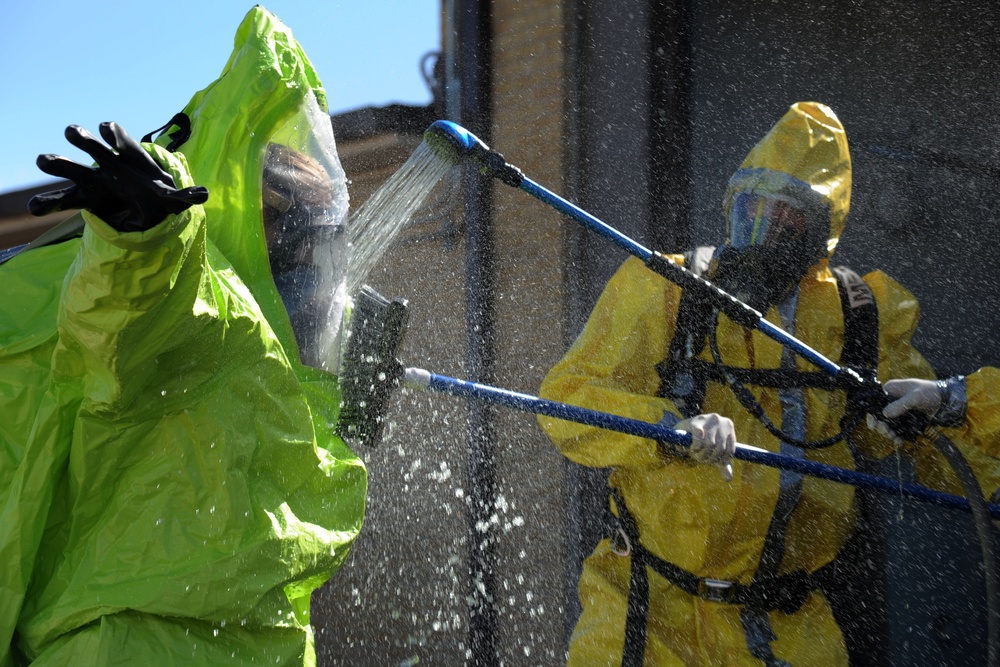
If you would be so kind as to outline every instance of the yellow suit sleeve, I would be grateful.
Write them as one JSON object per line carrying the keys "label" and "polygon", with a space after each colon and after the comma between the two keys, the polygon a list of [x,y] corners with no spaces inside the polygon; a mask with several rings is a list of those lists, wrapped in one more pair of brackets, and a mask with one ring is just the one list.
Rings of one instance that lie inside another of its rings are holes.
{"label": "yellow suit sleeve", "polygon": [[[638,259],[630,258],[618,270],[606,286],[585,327],[563,359],[547,374],[539,393],[547,399],[652,423],[660,422],[665,410],[678,414],[670,401],[656,396],[661,381],[654,367],[664,359],[671,339],[680,290],[649,270]],[[539,417],[539,424],[563,454],[577,463],[598,467],[639,467],[662,464],[663,458],[654,441],[547,417]]]}
{"label": "yellow suit sleeve", "polygon": [[[941,432],[952,440],[971,465],[987,497],[1000,486],[1000,461],[996,460],[1000,452],[1000,369],[984,367],[967,378],[968,413],[964,425],[954,428],[942,428]],[[910,342],[919,318],[919,304],[911,293],[882,272],[874,272],[865,277],[879,302],[880,332],[880,356],[879,379],[883,382],[898,378],[913,378],[934,379],[935,375],[930,365]],[[916,444],[908,444],[907,449],[915,458],[919,482],[938,490],[963,495],[964,491],[947,461],[929,442],[921,441]],[[892,452],[889,442],[879,439],[884,445],[877,449],[882,456]]]}
{"label": "yellow suit sleeve", "polygon": [[967,416],[966,423],[956,430],[960,436],[976,443],[985,453],[994,458],[1000,458],[1000,369],[993,367],[984,367],[967,377],[966,391],[967,403]]}

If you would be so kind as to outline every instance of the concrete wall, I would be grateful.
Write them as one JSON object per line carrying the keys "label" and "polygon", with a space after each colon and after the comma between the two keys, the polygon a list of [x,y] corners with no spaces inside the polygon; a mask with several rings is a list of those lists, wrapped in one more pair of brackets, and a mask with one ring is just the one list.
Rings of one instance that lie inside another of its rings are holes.
{"label": "concrete wall", "polygon": [[881,267],[917,294],[923,305],[920,347],[942,373],[966,372],[996,360],[1000,313],[992,267],[996,255],[997,191],[1000,163],[1000,141],[995,131],[1000,115],[995,102],[1000,86],[995,57],[997,8],[993,3],[973,1],[946,4],[860,1],[845,7],[837,3],[776,2],[765,7],[725,0],[695,3],[692,8],[694,105],[693,128],[694,238],[701,243],[721,241],[720,200],[726,180],[753,145],[793,101],[814,100],[831,105],[846,127],[854,161],[854,192],[850,219],[836,258],[863,271]]}
{"label": "concrete wall", "polygon": [[[498,492],[515,516],[523,518],[523,524],[504,531],[497,550],[498,636],[502,665],[560,664],[563,650],[565,595],[562,575],[565,561],[564,460],[541,432],[533,415],[503,409],[496,413]],[[560,316],[565,278],[561,257],[564,222],[551,210],[520,191],[498,183],[495,187],[493,219],[494,234],[496,345],[496,384],[529,394],[536,394],[545,374],[563,353]],[[493,3],[493,116],[492,145],[526,173],[555,191],[561,191],[564,81],[562,2],[528,3],[504,0]]]}

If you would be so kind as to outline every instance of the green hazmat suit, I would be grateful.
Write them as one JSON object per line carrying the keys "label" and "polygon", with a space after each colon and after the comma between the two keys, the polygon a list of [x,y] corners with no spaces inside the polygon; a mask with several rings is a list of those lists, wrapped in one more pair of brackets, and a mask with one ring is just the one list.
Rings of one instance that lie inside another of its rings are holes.
{"label": "green hazmat suit", "polygon": [[[308,60],[288,29],[258,6],[241,23],[232,56],[220,79],[196,95],[184,112],[191,121],[191,136],[173,153],[158,145],[145,145],[181,188],[195,183],[209,187],[210,202],[171,217],[147,232],[119,233],[87,212],[83,237],[23,252],[0,267],[5,296],[0,307],[0,440],[0,665],[124,665],[315,664],[313,637],[309,622],[309,596],[342,565],[363,521],[368,476],[362,462],[335,433],[340,395],[336,375],[301,364],[291,323],[270,274],[261,218],[261,157],[269,140],[291,141],[303,101],[326,112],[324,92]],[[167,145],[177,132],[168,130],[157,142]]]}

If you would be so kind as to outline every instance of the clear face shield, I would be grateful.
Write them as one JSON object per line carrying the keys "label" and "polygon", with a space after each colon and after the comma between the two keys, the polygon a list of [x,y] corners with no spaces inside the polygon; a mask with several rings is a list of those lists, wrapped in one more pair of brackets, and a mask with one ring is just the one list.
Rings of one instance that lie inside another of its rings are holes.
{"label": "clear face shield", "polygon": [[262,202],[264,230],[272,276],[289,316],[299,349],[301,363],[338,374],[343,316],[348,303],[347,282],[348,237],[346,232],[348,205],[346,180],[336,149],[329,116],[321,111],[313,96],[307,94],[306,105],[288,123],[272,136],[262,160]]}
{"label": "clear face shield", "polygon": [[728,223],[730,246],[739,250],[752,245],[773,248],[798,244],[806,235],[806,218],[805,207],[797,201],[787,196],[741,192],[734,197]]}
{"label": "clear face shield", "polygon": [[761,312],[765,312],[770,305],[776,305],[788,296],[805,274],[809,266],[821,257],[823,246],[816,209],[791,196],[743,190],[733,195],[727,221],[728,243],[717,250],[710,271],[710,279],[720,287]]}

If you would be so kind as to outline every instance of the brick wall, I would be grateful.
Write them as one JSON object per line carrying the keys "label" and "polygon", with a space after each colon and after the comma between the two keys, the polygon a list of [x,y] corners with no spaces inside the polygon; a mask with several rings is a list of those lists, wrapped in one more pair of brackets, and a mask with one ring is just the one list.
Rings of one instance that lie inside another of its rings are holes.
{"label": "brick wall", "polygon": [[[506,665],[562,664],[566,605],[564,588],[566,515],[563,506],[566,462],[540,430],[533,415],[508,411],[498,413],[498,489],[510,507],[506,520],[521,519],[523,523],[504,533],[497,555],[501,655]],[[567,220],[522,191],[498,184],[495,189],[494,211],[497,327],[496,370],[498,385],[535,395],[545,374],[564,352],[560,327],[563,298],[562,249]],[[492,146],[533,180],[556,192],[562,192],[562,149],[564,92],[563,2],[526,2],[499,0],[493,3],[494,62]]]}

